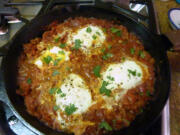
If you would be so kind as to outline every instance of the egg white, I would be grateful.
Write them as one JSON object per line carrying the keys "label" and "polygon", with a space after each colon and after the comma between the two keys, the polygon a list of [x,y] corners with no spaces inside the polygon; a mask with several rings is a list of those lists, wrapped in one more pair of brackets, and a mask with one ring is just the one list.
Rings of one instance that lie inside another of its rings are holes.
{"label": "egg white", "polygon": [[[75,40],[79,39],[81,42],[81,48],[85,53],[92,47],[94,48],[99,47],[103,44],[106,38],[106,36],[103,31],[101,27],[97,26],[90,25],[86,25],[88,26],[78,29],[75,33],[71,33],[68,38],[67,43],[69,44],[73,44],[74,46]],[[91,29],[91,32],[87,32],[88,27],[89,28]],[[97,37],[94,40],[93,36]]]}
{"label": "egg white", "polygon": [[61,110],[64,111],[65,111],[66,106],[70,106],[68,105],[73,104],[78,109],[72,114],[80,114],[86,111],[91,105],[92,104],[91,93],[85,83],[83,79],[78,75],[72,73],[66,78],[64,82],[60,87],[61,91],[66,95],[65,97],[61,97],[60,94],[55,94],[56,101],[56,105],[58,105]]}

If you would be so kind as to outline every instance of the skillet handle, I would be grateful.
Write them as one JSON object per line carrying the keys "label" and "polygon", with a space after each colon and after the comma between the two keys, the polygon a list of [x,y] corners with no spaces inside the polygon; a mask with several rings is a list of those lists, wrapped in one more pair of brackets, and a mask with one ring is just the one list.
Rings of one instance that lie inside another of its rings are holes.
{"label": "skillet handle", "polygon": [[1,47],[0,48],[0,57],[2,57],[6,55],[8,51],[9,47],[9,43],[6,44]]}

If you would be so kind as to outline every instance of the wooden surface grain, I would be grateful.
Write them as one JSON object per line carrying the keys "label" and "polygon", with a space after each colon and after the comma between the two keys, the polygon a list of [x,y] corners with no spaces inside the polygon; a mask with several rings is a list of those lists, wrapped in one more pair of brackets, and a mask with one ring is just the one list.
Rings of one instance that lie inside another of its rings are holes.
{"label": "wooden surface grain", "polygon": [[180,52],[168,52],[168,56],[170,64],[171,70],[171,84],[170,101],[170,127],[171,135],[180,135]]}

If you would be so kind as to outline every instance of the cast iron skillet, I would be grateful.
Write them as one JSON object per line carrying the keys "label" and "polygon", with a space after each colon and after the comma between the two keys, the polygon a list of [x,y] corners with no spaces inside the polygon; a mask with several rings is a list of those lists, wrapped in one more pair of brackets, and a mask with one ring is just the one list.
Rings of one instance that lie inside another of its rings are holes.
{"label": "cast iron skillet", "polygon": [[[138,115],[128,128],[113,132],[114,135],[134,135],[148,128],[157,118],[160,114],[165,104],[169,94],[170,86],[170,72],[169,65],[166,53],[167,48],[171,46],[170,42],[163,36],[158,36],[151,33],[142,25],[135,21],[121,14],[116,13],[112,10],[102,8],[98,6],[83,6],[76,10],[77,11],[69,12],[66,10],[55,10],[51,11],[44,15],[38,17],[33,20],[28,24],[24,26],[8,44],[6,49],[6,47],[1,48],[1,54],[7,50],[7,54],[3,57],[1,69],[1,87],[0,92],[1,98],[0,98],[3,102],[7,103],[16,116],[21,122],[35,133],[41,135],[41,134],[52,135],[59,135],[60,133],[50,128],[42,123],[37,119],[28,114],[25,107],[24,102],[22,97],[16,94],[17,84],[16,85],[17,67],[17,62],[18,58],[22,51],[22,45],[29,42],[32,39],[36,37],[41,37],[44,30],[43,28],[57,19],[60,23],[70,17],[75,17],[79,16],[100,18],[101,19],[114,20],[117,24],[121,24],[127,27],[129,31],[137,35],[143,43],[145,48],[151,55],[155,60],[155,64],[156,80],[154,88],[155,88],[155,92],[152,96],[152,100],[145,108],[142,114]],[[66,135],[63,132],[62,135]]]}

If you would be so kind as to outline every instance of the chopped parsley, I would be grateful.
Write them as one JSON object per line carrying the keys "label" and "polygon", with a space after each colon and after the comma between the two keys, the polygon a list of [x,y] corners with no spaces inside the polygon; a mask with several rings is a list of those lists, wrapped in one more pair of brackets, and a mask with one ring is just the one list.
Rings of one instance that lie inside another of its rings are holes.
{"label": "chopped parsley", "polygon": [[128,69],[129,74],[130,74],[134,76],[136,76],[136,70],[132,71],[134,70]]}
{"label": "chopped parsley", "polygon": [[57,88],[52,88],[49,90],[49,94],[52,95],[56,92]]}
{"label": "chopped parsley", "polygon": [[47,64],[49,64],[51,62],[52,58],[52,57],[48,55],[48,56],[43,58],[43,61]]}
{"label": "chopped parsley", "polygon": [[126,58],[124,57],[122,57],[122,61],[124,62]]}
{"label": "chopped parsley", "polygon": [[100,77],[100,73],[101,67],[100,65],[96,65],[98,66],[94,67],[93,71],[95,76],[98,77]]}
{"label": "chopped parsley", "polygon": [[122,31],[116,28],[113,27],[109,30],[112,30],[110,31],[120,37],[122,35]]}
{"label": "chopped parsley", "polygon": [[100,32],[97,31],[96,34],[100,36],[101,36]]}
{"label": "chopped parsley", "polygon": [[65,43],[61,43],[60,46],[62,48],[66,47],[67,44]]}
{"label": "chopped parsley", "polygon": [[55,71],[52,73],[52,76],[55,76],[61,73],[57,70],[53,70]]}
{"label": "chopped parsley", "polygon": [[112,45],[108,45],[108,49],[111,49],[112,47]]}
{"label": "chopped parsley", "polygon": [[75,42],[75,47],[74,45],[73,49],[77,50],[81,47],[81,43],[80,39],[76,39]]}
{"label": "chopped parsley", "polygon": [[55,105],[53,108],[54,111],[57,111],[59,108],[59,106]]}
{"label": "chopped parsley", "polygon": [[95,40],[97,37],[98,36],[94,35],[91,37]]}
{"label": "chopped parsley", "polygon": [[65,113],[68,115],[70,115],[74,113],[78,108],[74,106],[76,105],[73,104],[69,104],[71,105],[65,107]]}
{"label": "chopped parsley", "polygon": [[63,91],[59,88],[57,91],[57,94],[61,94],[62,92]]}
{"label": "chopped parsley", "polygon": [[145,55],[143,51],[139,51],[138,53],[141,58],[145,58]]}
{"label": "chopped parsley", "polygon": [[109,58],[113,57],[113,54],[111,53],[107,53],[101,57],[105,60],[107,60]]}
{"label": "chopped parsley", "polygon": [[89,26],[86,30],[86,32],[91,33],[92,31],[92,30]]}
{"label": "chopped parsley", "polygon": [[58,37],[53,40],[57,43],[58,41],[59,43],[60,38],[61,37]]}
{"label": "chopped parsley", "polygon": [[64,97],[67,95],[64,93],[63,93],[59,96]]}
{"label": "chopped parsley", "polygon": [[124,122],[128,125],[130,125],[130,121],[126,119],[123,119]]}
{"label": "chopped parsley", "polygon": [[109,83],[105,81],[104,80],[100,89],[100,93],[103,94],[108,95],[106,96],[110,96],[111,92],[112,91],[106,88],[106,87]]}
{"label": "chopped parsley", "polygon": [[108,77],[106,78],[112,81],[114,81],[114,78],[110,76],[106,76]]}
{"label": "chopped parsley", "polygon": [[133,48],[132,49],[131,47],[130,52],[132,55],[135,53],[135,49]]}
{"label": "chopped parsley", "polygon": [[64,55],[65,53],[63,50],[62,51],[58,51],[58,53]]}
{"label": "chopped parsley", "polygon": [[105,28],[103,28],[103,32],[107,32],[107,29]]}
{"label": "chopped parsley", "polygon": [[103,54],[105,52],[106,48],[102,48],[101,51]]}
{"label": "chopped parsley", "polygon": [[29,84],[33,83],[32,82],[32,81],[29,77],[27,80],[28,85]]}
{"label": "chopped parsley", "polygon": [[140,77],[141,75],[141,73],[137,73],[137,76]]}
{"label": "chopped parsley", "polygon": [[112,127],[106,122],[104,121],[99,124],[99,128],[103,129],[101,128],[103,128],[107,130],[108,131],[112,131]]}
{"label": "chopped parsley", "polygon": [[151,96],[151,92],[148,90],[147,89],[146,94],[147,96]]}
{"label": "chopped parsley", "polygon": [[65,97],[66,96],[65,92],[64,94],[60,88],[57,90],[57,94],[60,94],[60,97]]}
{"label": "chopped parsley", "polygon": [[66,67],[66,69],[68,72],[71,68],[70,67]]}
{"label": "chopped parsley", "polygon": [[53,61],[54,66],[57,66],[59,61],[62,59],[60,58],[56,59]]}

